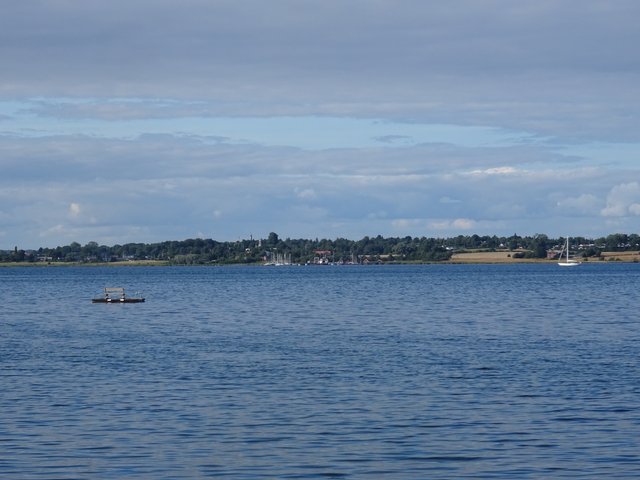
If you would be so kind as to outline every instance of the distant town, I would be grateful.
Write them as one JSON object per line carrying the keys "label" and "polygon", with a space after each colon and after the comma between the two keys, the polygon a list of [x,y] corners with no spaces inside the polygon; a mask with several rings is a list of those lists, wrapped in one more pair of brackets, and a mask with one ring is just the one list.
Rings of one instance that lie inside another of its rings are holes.
{"label": "distant town", "polygon": [[[546,235],[520,236],[516,234],[506,237],[473,235],[444,238],[410,237],[365,237],[357,241],[340,238],[334,239],[282,239],[272,231],[266,238],[221,242],[210,239],[192,239],[145,244],[141,243],[107,246],[92,242],[82,245],[76,242],[63,246],[26,250],[16,246],[10,250],[0,250],[0,264],[114,264],[123,263],[181,265],[257,264],[268,265],[307,264],[321,265],[329,264],[409,263],[448,262],[500,258],[512,261],[545,260],[557,259],[567,238],[551,238]],[[636,234],[612,234],[598,239],[572,237],[569,244],[572,255],[587,261],[617,260],[640,261],[640,236]],[[499,252],[500,256],[488,257],[486,253]]]}

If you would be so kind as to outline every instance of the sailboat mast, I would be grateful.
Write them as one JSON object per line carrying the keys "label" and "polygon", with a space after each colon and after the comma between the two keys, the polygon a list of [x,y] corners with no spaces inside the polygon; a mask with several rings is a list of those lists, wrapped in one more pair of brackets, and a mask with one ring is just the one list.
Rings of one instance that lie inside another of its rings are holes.
{"label": "sailboat mast", "polygon": [[[576,266],[581,264],[581,262],[574,259],[570,259],[569,250],[569,237],[566,237],[566,240],[565,245],[559,256],[559,259],[558,264],[561,266]],[[567,259],[563,261],[563,255],[565,249],[566,251],[565,257]]]}

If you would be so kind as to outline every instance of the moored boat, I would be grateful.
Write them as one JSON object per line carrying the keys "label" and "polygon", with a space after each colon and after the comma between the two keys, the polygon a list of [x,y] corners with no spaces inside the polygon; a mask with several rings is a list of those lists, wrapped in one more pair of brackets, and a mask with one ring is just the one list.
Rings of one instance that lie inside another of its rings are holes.
{"label": "moored boat", "polygon": [[[569,253],[569,238],[567,237],[565,246],[563,248],[559,256],[558,265],[564,267],[571,267],[580,265],[581,263],[578,259],[570,258]],[[563,252],[566,255],[563,259]]]}

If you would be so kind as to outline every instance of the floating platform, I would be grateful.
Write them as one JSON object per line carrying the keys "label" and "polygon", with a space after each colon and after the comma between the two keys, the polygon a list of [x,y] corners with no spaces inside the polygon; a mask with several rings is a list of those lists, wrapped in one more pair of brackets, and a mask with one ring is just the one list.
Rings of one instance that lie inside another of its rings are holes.
{"label": "floating platform", "polygon": [[141,297],[128,297],[125,293],[124,288],[118,287],[108,287],[104,289],[104,293],[102,296],[93,298],[91,303],[138,303],[145,302],[145,298]]}
{"label": "floating platform", "polygon": [[92,298],[92,303],[138,303],[145,302],[144,298],[119,298],[114,299],[110,298],[94,298],[93,300]]}

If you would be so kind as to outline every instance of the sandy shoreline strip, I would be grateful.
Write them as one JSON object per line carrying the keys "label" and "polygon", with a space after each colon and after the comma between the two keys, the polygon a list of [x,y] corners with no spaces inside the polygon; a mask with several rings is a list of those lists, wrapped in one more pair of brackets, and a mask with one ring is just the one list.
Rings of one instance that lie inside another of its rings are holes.
{"label": "sandy shoreline strip", "polygon": [[[494,252],[474,252],[453,254],[450,260],[451,263],[476,263],[480,264],[485,263],[489,264],[494,263],[556,263],[557,259],[514,258],[514,254],[523,253],[516,251],[498,251]],[[634,262],[640,262],[640,252],[636,251],[626,251],[624,252],[602,252],[600,257],[594,257],[586,259],[579,258],[581,261],[595,263],[605,261]]]}

